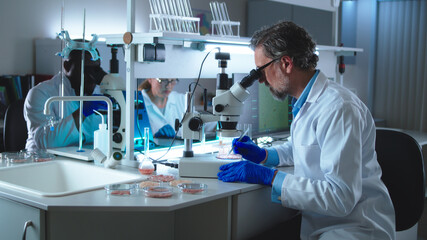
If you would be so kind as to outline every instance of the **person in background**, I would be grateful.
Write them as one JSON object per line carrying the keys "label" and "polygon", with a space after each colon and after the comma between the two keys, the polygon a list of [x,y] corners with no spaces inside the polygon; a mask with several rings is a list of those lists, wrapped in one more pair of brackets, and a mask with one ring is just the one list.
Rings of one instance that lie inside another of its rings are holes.
{"label": "person in background", "polygon": [[[395,239],[395,213],[387,188],[381,180],[381,169],[376,156],[375,148],[376,128],[370,112],[363,102],[352,92],[335,82],[331,81],[320,71],[316,69],[318,58],[315,52],[315,43],[306,31],[292,22],[282,21],[268,28],[263,29],[255,33],[251,40],[251,45],[254,49],[255,63],[262,75],[258,81],[269,87],[272,94],[278,99],[284,100],[288,95],[293,97],[293,111],[294,119],[291,126],[291,136],[285,144],[264,149],[259,147],[246,136],[241,141],[233,140],[235,152],[241,154],[247,160],[220,166],[219,179],[228,182],[238,181],[263,184],[272,186],[271,198],[273,202],[279,203],[285,207],[301,210],[302,216],[300,239]],[[293,175],[270,167],[294,165]]]}
{"label": "person in background", "polygon": [[154,133],[154,137],[161,138],[171,138],[175,136],[175,130],[173,126],[175,126],[175,119],[181,120],[185,111],[185,95],[172,90],[178,82],[178,79],[170,79],[148,78],[141,83],[138,87],[138,90],[141,91],[144,98],[147,111],[152,132]]}
{"label": "person in background", "polygon": [[[27,151],[73,145],[77,145],[79,140],[79,102],[64,102],[64,117],[60,120],[59,102],[55,102],[50,105],[51,113],[56,121],[58,120],[53,129],[46,127],[48,123],[48,118],[44,114],[44,105],[47,99],[54,96],[59,96],[61,80],[61,74],[57,74],[51,79],[40,83],[30,90],[25,100],[24,107],[24,117],[27,123],[28,137],[26,144]],[[64,96],[80,96],[82,50],[72,50],[63,62],[64,72]],[[99,93],[99,85],[102,79],[106,74],[100,66],[100,60],[92,61],[92,55],[87,51],[85,51],[84,95],[89,96],[95,93]],[[106,109],[106,102],[101,102],[85,101],[83,105],[83,121],[82,125],[83,139],[83,143],[88,143],[93,142],[93,132],[98,129],[99,124],[101,120],[97,114],[93,114],[93,110]]]}

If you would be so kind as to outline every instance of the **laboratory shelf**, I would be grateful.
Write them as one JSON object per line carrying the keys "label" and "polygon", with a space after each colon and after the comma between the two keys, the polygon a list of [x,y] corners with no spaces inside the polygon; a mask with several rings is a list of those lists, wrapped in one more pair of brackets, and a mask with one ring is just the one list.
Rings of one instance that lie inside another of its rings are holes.
{"label": "laboratory shelf", "polygon": [[[133,44],[158,43],[177,45],[184,45],[191,43],[203,43],[218,44],[237,45],[248,46],[251,38],[243,37],[224,37],[208,35],[198,35],[181,33],[159,32],[152,32],[150,33],[132,33],[133,38],[132,41]],[[99,41],[106,41],[107,44],[124,44],[123,38],[124,34],[106,34],[102,35],[99,35]]]}

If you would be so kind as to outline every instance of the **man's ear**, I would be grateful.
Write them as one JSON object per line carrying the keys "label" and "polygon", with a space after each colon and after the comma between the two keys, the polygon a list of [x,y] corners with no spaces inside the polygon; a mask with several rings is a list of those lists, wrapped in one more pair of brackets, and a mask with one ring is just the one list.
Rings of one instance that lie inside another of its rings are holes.
{"label": "man's ear", "polygon": [[292,72],[293,67],[293,63],[292,59],[288,56],[283,56],[281,59],[281,63],[283,68],[285,69],[286,73],[290,73],[291,70]]}

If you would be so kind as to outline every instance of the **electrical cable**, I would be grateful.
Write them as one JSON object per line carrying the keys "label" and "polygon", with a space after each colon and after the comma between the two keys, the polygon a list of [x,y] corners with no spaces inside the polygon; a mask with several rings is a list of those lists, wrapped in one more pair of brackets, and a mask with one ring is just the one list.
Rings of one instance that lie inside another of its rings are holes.
{"label": "electrical cable", "polygon": [[[192,90],[191,87],[193,84],[196,84],[196,82],[191,82],[189,85],[189,92],[193,91]],[[195,85],[198,86],[204,89],[206,89],[206,88],[202,86],[204,85],[199,84]]]}
{"label": "electrical cable", "polygon": [[[168,149],[163,155],[156,159],[152,159],[151,157],[149,158],[155,161],[158,161],[169,153],[170,150],[173,145],[173,144],[176,139],[179,129],[182,125],[182,123],[185,118],[191,104],[188,104],[187,108],[180,122],[179,121],[179,125],[175,131],[175,135]],[[211,49],[205,56],[201,64],[199,71],[198,77],[196,83],[195,81],[196,86],[193,89],[190,96],[190,103],[193,99],[193,97],[197,86],[201,86],[199,83],[204,63],[207,58],[212,51],[218,49],[220,52],[220,48],[218,47],[214,47],[216,48]],[[190,84],[190,85],[194,83],[195,82],[191,83]],[[191,89],[191,88],[192,87],[188,88]]]}

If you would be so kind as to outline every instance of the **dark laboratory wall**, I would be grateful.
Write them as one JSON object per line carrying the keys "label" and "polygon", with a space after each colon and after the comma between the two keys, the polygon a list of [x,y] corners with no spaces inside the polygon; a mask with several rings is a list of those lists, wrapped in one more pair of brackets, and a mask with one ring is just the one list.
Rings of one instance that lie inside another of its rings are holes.
{"label": "dark laboratory wall", "polygon": [[319,45],[334,45],[333,34],[333,13],[328,11],[320,10],[283,3],[265,0],[248,0],[247,5],[248,12],[247,14],[248,18],[247,29],[248,36],[252,36],[254,32],[264,26],[273,24],[282,19],[292,21],[306,29]]}

